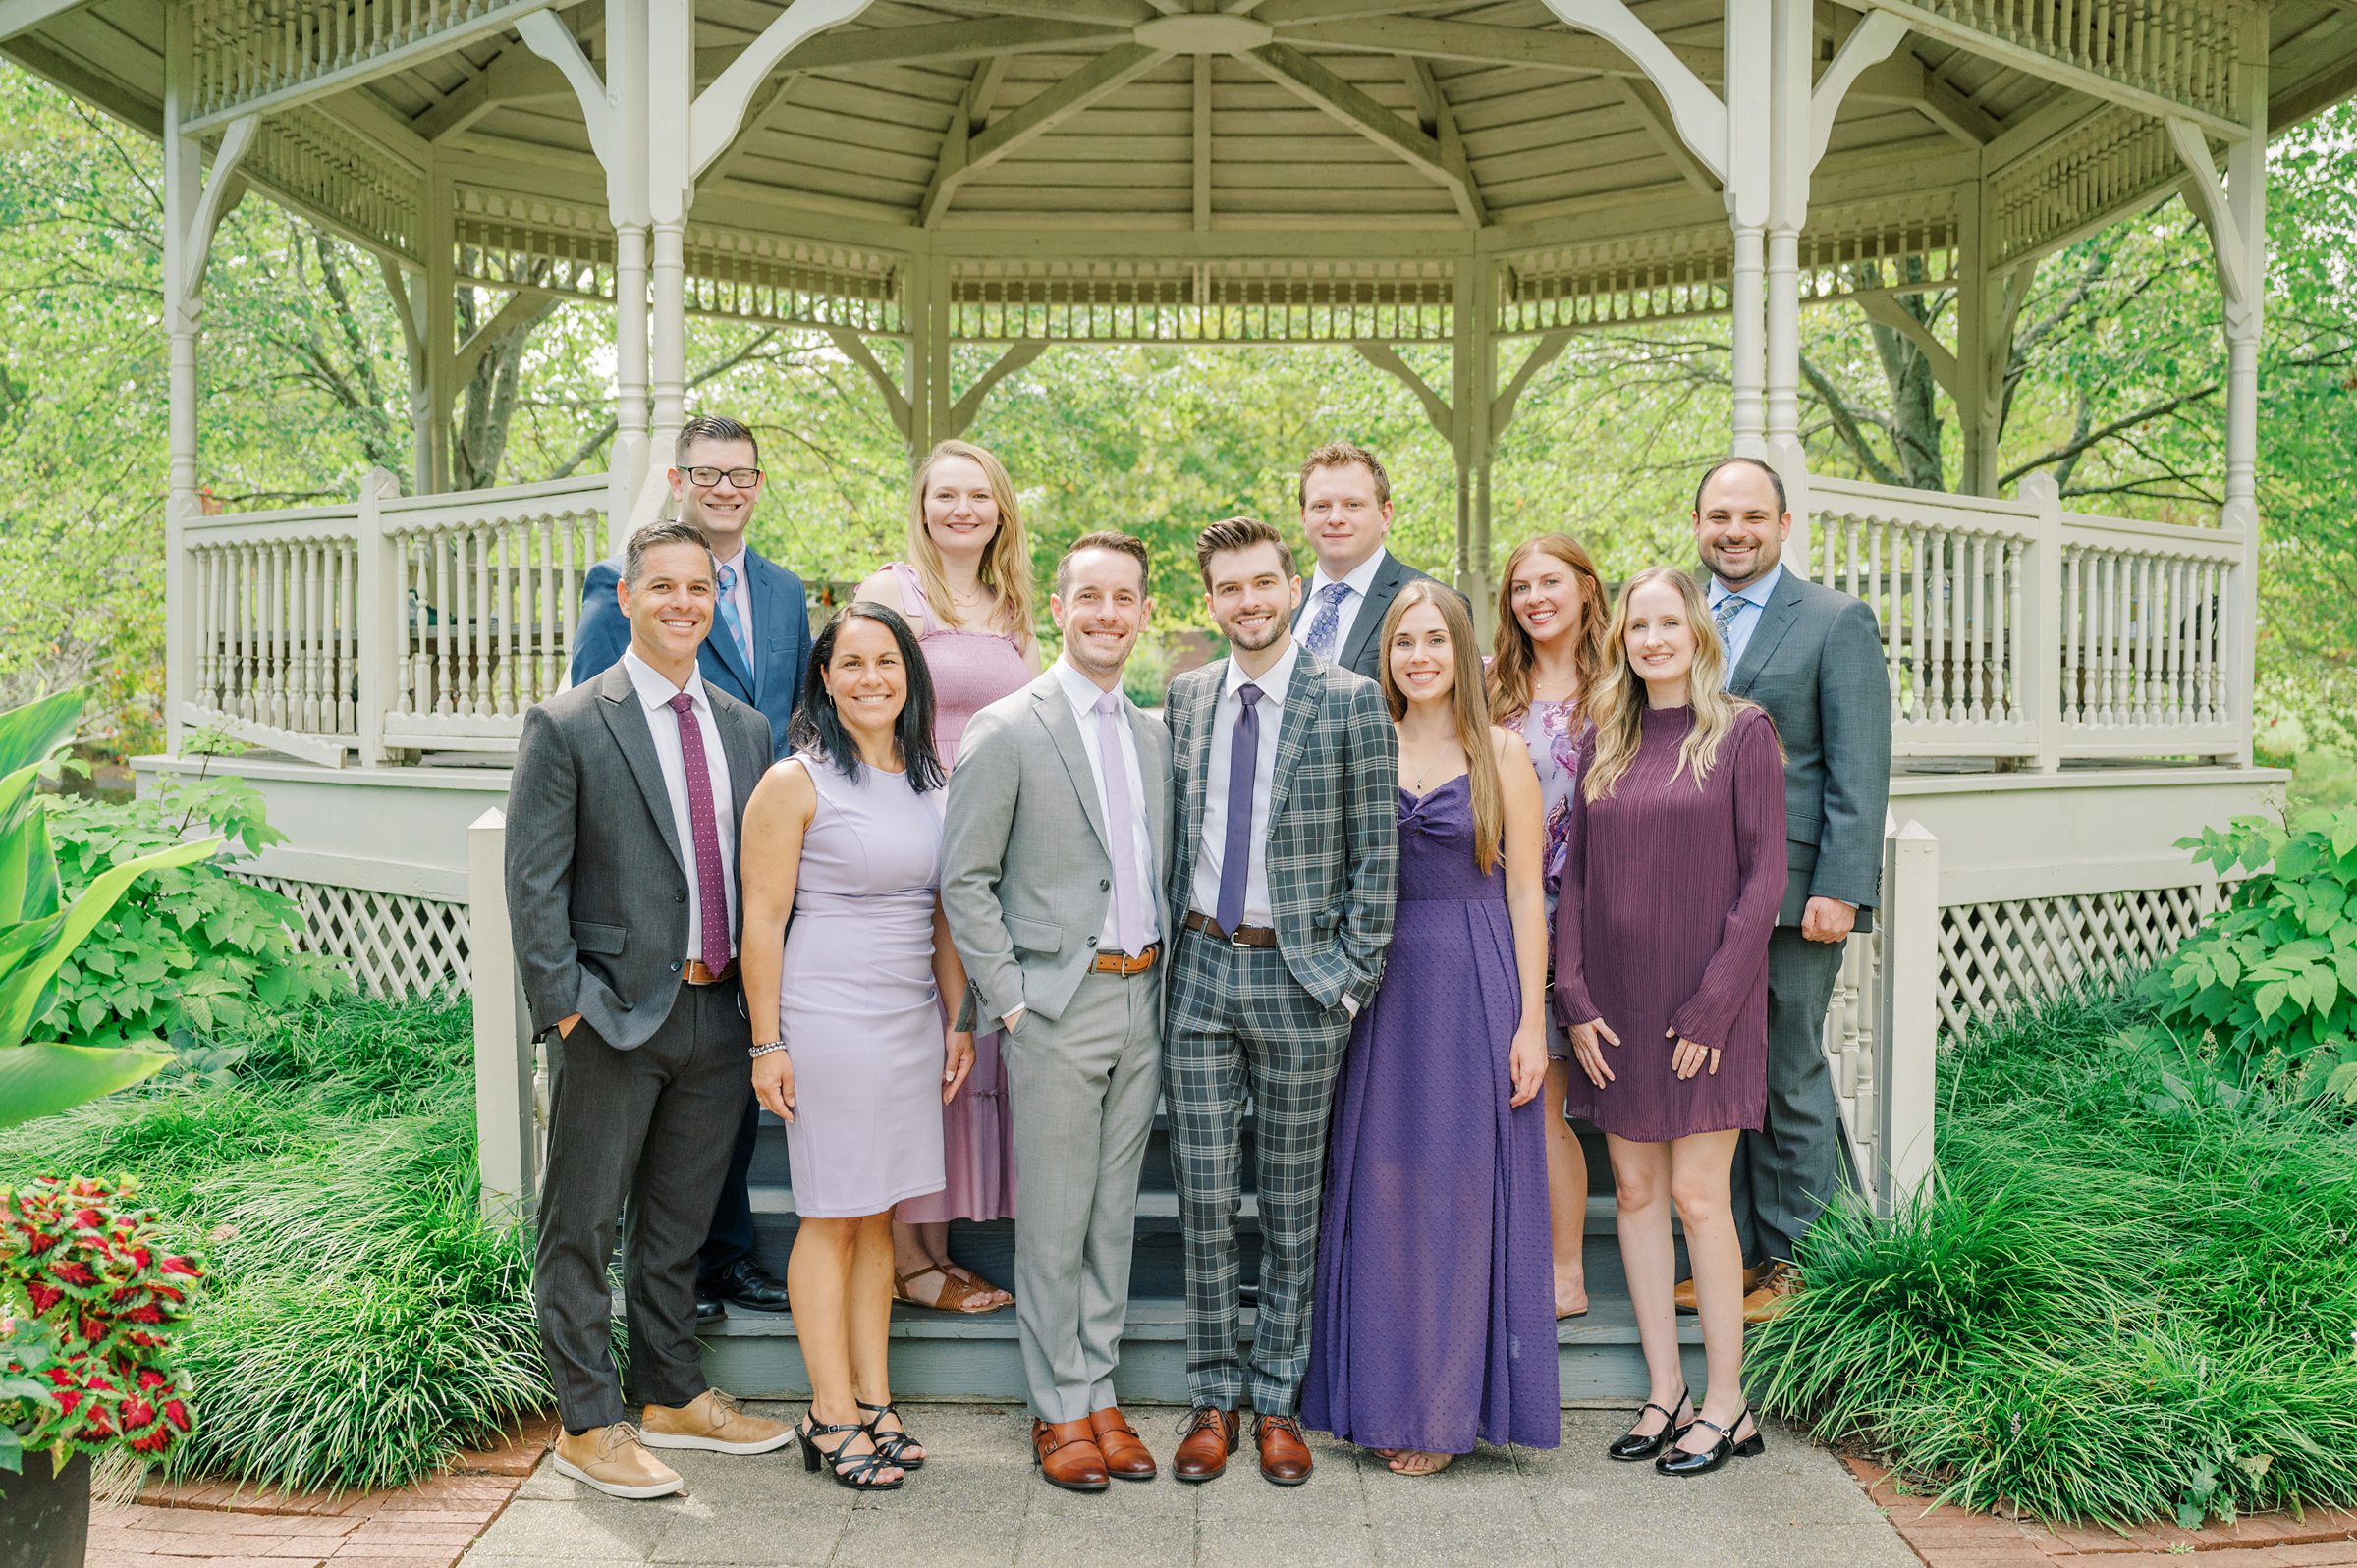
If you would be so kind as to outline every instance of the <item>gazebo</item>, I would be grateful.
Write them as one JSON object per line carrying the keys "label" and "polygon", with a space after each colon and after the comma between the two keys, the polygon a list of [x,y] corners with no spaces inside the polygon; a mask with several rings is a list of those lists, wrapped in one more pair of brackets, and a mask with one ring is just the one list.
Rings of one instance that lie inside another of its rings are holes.
{"label": "gazebo", "polygon": [[[305,902],[315,938],[380,990],[469,976],[481,1000],[510,989],[493,817],[523,710],[563,682],[583,569],[660,505],[662,456],[685,415],[685,320],[698,314],[822,331],[875,381],[913,453],[965,428],[998,380],[1058,343],[1346,345],[1404,383],[1454,453],[1457,581],[1481,604],[1489,594],[1491,453],[1535,374],[1583,330],[1725,312],[1735,351],[1729,449],[1776,464],[1802,520],[1789,560],[1870,601],[1884,622],[1898,753],[1882,930],[1854,940],[1829,1037],[1861,1178],[1888,1205],[1927,1167],[1934,1037],[2015,996],[2161,951],[2216,902],[2216,885],[2172,841],[2275,796],[2281,776],[2251,767],[2257,388],[2268,135],[2357,90],[2357,6],[2342,0],[0,0],[0,51],[163,141],[172,407],[167,612],[172,770],[187,727],[218,727],[264,749],[227,764],[261,784],[290,839],[253,868]],[[1998,496],[1996,440],[2011,323],[2040,257],[2180,192],[2211,234],[2228,349],[2224,506],[2195,526],[2070,513],[2043,477]],[[409,331],[417,460],[409,492],[379,469],[344,505],[204,516],[196,372],[206,253],[220,217],[249,189],[315,219],[379,258]],[[593,479],[451,493],[451,409],[483,344],[549,295],[612,301],[618,342],[611,471]],[[1932,365],[1963,434],[1963,494],[1939,494],[1811,475],[1800,439],[1800,311],[1850,305],[1912,339]],[[478,1006],[487,1184],[513,1198],[530,1182],[530,1063],[508,1007]],[[1565,1327],[1566,1396],[1617,1389],[1634,1348],[1603,1320]],[[1001,1363],[917,1325],[922,1385],[989,1393]],[[713,1341],[744,1389],[792,1382],[755,1326]],[[462,343],[453,298],[460,286],[502,292],[511,303]],[[1952,291],[1952,343],[1896,301]],[[1447,384],[1425,380],[1400,348],[1448,346]],[[989,369],[958,385],[955,346],[996,347]]]}

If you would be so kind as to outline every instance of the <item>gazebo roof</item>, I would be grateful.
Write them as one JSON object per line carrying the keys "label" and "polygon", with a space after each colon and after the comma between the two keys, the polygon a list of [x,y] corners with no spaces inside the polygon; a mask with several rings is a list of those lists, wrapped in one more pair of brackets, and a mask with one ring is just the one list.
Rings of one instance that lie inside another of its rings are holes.
{"label": "gazebo roof", "polygon": [[[1030,0],[994,4],[845,1],[850,20],[809,34],[751,86],[740,130],[699,176],[686,241],[690,310],[872,332],[905,330],[905,262],[919,254],[945,261],[954,335],[964,339],[1447,340],[1458,264],[1492,260],[1500,334],[1722,309],[1730,267],[1730,237],[1716,178],[1679,138],[1667,101],[1618,44],[1564,25],[1543,0],[1246,0],[1220,14],[1170,14],[1145,0]],[[2233,120],[2231,48],[2247,0],[1918,0],[1889,5],[1913,30],[1842,97],[1816,179],[1801,261],[1812,293],[1848,293],[1946,275],[1957,243],[1963,194],[1982,179],[1992,260],[2033,256],[2177,186],[2186,176],[2157,110],[2218,130]],[[380,253],[419,261],[426,167],[447,170],[463,277],[605,297],[613,287],[606,179],[572,84],[516,30],[540,5],[480,0],[295,0],[261,9],[233,0],[192,0],[196,125],[263,111],[244,177]],[[163,0],[0,0],[0,51],[146,130],[161,128]],[[2281,0],[2269,11],[2272,125],[2291,124],[2357,87],[2357,6],[2350,0]],[[1707,86],[1724,81],[1722,0],[1635,0],[1634,14]],[[719,77],[784,9],[778,0],[702,0],[693,38],[698,88]],[[560,13],[591,64],[604,69],[601,8]],[[409,43],[368,34],[396,8],[441,20]],[[1821,57],[1858,20],[1854,10],[1819,7]],[[2062,35],[2075,12],[2120,29],[2078,49]]]}

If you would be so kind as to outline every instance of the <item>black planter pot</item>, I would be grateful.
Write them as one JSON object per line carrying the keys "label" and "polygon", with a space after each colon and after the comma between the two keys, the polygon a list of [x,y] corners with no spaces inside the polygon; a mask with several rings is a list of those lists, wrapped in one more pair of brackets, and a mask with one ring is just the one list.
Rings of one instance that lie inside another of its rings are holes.
{"label": "black planter pot", "polygon": [[27,1451],[22,1475],[0,1475],[0,1568],[82,1568],[85,1558],[90,1507],[90,1465],[87,1456],[76,1455],[61,1472],[55,1472],[49,1453]]}

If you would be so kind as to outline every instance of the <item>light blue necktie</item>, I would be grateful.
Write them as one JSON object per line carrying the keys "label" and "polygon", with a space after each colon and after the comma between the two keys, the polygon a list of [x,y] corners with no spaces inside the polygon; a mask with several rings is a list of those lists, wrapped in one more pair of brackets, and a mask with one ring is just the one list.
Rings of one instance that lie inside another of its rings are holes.
{"label": "light blue necktie", "polygon": [[749,674],[753,669],[753,657],[740,616],[733,596],[739,578],[734,565],[723,564],[718,567],[719,600],[722,619]]}
{"label": "light blue necktie", "polygon": [[1306,651],[1319,658],[1332,661],[1339,624],[1340,608],[1351,590],[1347,583],[1336,582],[1328,585],[1319,594],[1319,607],[1302,643]]}
{"label": "light blue necktie", "polygon": [[1740,594],[1728,593],[1713,608],[1712,613],[1722,645],[1723,659],[1723,685],[1731,682],[1736,662],[1731,631],[1736,619],[1748,602]]}

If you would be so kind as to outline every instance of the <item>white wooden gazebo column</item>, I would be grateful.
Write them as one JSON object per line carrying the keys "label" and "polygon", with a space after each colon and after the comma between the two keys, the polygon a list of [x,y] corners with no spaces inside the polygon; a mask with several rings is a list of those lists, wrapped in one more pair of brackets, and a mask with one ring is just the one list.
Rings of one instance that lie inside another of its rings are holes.
{"label": "white wooden gazebo column", "polygon": [[1459,260],[1455,269],[1453,317],[1454,330],[1451,435],[1455,473],[1455,586],[1470,599],[1476,623],[1487,640],[1495,604],[1491,583],[1491,486],[1495,448],[1494,406],[1497,390],[1495,324],[1495,269],[1490,259],[1475,252]]}

